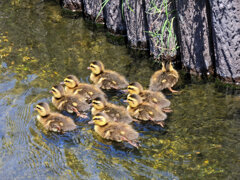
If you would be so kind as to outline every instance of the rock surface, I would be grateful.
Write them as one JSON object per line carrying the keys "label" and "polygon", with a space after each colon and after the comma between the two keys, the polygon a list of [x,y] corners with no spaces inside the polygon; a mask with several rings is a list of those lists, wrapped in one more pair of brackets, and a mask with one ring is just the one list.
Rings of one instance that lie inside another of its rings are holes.
{"label": "rock surface", "polygon": [[206,72],[211,68],[212,64],[210,53],[209,41],[208,37],[209,35],[207,19],[206,8],[206,2],[204,1],[177,0],[177,7],[178,21],[180,36],[180,43],[181,61],[185,67],[191,70],[198,72],[198,73],[202,72]]}
{"label": "rock surface", "polygon": [[110,0],[106,5],[104,9],[104,18],[106,22],[106,26],[111,32],[119,34],[126,34],[126,28],[125,23],[123,19],[121,8],[121,1],[117,0],[119,1],[114,0]]}
{"label": "rock surface", "polygon": [[229,81],[233,81],[240,82],[240,0],[214,0],[210,2],[211,11],[213,34],[213,39],[215,56],[216,68],[216,73],[221,77]]}
{"label": "rock surface", "polygon": [[128,43],[129,41],[130,46],[136,48],[136,47],[145,48],[147,47],[147,38],[146,31],[148,31],[145,13],[145,4],[144,6],[145,1],[143,0],[128,0],[130,1],[125,1],[124,6],[124,19],[126,24]]}
{"label": "rock surface", "polygon": [[66,0],[62,1],[63,4],[62,5],[63,7],[71,10],[72,11],[82,11],[82,1],[80,0]]}
{"label": "rock surface", "polygon": [[[82,0],[83,4],[83,7],[85,16],[89,17],[90,19],[94,21],[99,22],[99,23],[104,21],[103,15],[103,11],[101,11],[101,12],[100,11],[102,6],[102,1],[100,0]],[[99,13],[99,11],[100,13],[100,14],[98,18],[97,17]],[[81,0],[77,0],[79,1]]]}

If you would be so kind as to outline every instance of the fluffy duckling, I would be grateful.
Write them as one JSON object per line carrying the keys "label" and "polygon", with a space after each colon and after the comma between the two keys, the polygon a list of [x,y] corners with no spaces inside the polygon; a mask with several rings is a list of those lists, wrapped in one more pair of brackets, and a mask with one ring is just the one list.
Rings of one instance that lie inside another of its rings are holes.
{"label": "fluffy duckling", "polygon": [[144,90],[141,84],[137,82],[133,82],[135,83],[130,83],[127,89],[129,94],[138,94],[142,98],[143,102],[146,102],[155,105],[160,108],[165,112],[169,112],[173,111],[169,107],[171,103],[164,95],[162,92],[158,92],[149,90]]}
{"label": "fluffy duckling", "polygon": [[49,105],[47,103],[43,102],[36,105],[35,110],[40,114],[37,116],[37,120],[42,124],[44,128],[50,131],[58,132],[62,132],[69,131],[76,129],[77,126],[76,125],[72,119],[59,113],[55,113],[50,111]]}
{"label": "fluffy duckling", "polygon": [[94,129],[96,133],[97,133],[103,138],[115,141],[120,142],[126,141],[127,142],[133,146],[137,148],[138,148],[137,142],[139,142],[137,140],[139,136],[138,132],[137,132],[128,124],[120,122],[117,122],[111,121],[109,116],[105,113],[101,112],[102,113],[98,113],[94,116],[93,117]]}
{"label": "fluffy duckling", "polygon": [[125,78],[125,77],[114,71],[109,70],[105,70],[103,63],[100,61],[95,61],[90,64],[90,67],[88,67],[92,72],[90,76],[90,80],[96,85],[101,88],[104,89],[108,90],[113,89],[117,90],[126,88],[128,86],[128,82]]}
{"label": "fluffy duckling", "polygon": [[68,93],[76,95],[77,94],[78,94],[86,98],[86,100],[92,100],[92,98],[97,96],[100,95],[105,95],[105,94],[101,89],[96,86],[92,84],[82,83],[80,83],[77,77],[73,75],[68,75],[64,80],[65,87],[65,91]]}
{"label": "fluffy duckling", "polygon": [[171,62],[167,61],[168,62],[162,62],[162,69],[155,72],[152,76],[150,80],[149,90],[155,91],[159,91],[164,89],[167,88],[173,93],[179,92],[177,91],[172,89],[172,88],[177,82],[179,78],[179,74],[178,73],[173,67]]}
{"label": "fluffy duckling", "polygon": [[129,114],[125,107],[116,105],[108,102],[107,101],[104,97],[98,96],[100,97],[96,97],[92,102],[92,106],[93,106],[91,110],[92,114],[94,115],[100,112],[103,112],[107,114],[111,119],[112,120],[118,122],[131,123],[133,120],[131,116]]}
{"label": "fluffy duckling", "polygon": [[87,116],[79,113],[90,109],[91,105],[86,102],[84,98],[79,95],[69,95],[65,93],[64,88],[62,85],[57,85],[52,87],[51,92],[53,94],[52,101],[53,105],[59,110],[62,111],[64,110],[68,112],[68,113],[72,113],[74,112],[79,116],[83,118],[87,118]]}
{"label": "fluffy duckling", "polygon": [[130,94],[127,96],[127,100],[129,104],[129,105],[127,108],[127,109],[131,116],[137,119],[147,121],[149,120],[152,121],[157,124],[162,126],[163,128],[164,124],[163,122],[167,117],[165,113],[164,113],[158,108],[148,103],[142,101],[142,99],[139,95],[135,94]]}

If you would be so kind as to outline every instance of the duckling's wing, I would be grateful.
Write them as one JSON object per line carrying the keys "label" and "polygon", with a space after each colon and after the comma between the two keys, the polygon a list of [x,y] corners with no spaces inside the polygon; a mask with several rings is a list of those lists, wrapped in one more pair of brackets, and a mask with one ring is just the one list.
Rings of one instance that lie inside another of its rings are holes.
{"label": "duckling's wing", "polygon": [[103,73],[105,74],[102,74],[102,76],[99,81],[101,81],[102,86],[100,86],[104,89],[119,89],[126,88],[128,85],[128,83],[126,79],[122,76],[116,72],[112,71],[108,71],[110,70],[107,71]]}

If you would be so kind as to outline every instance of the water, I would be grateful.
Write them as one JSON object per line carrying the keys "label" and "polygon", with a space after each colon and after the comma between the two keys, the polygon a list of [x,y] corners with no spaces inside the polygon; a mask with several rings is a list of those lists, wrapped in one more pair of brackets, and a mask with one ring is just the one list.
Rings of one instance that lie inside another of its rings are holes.
{"label": "water", "polygon": [[[135,179],[237,179],[240,175],[239,171],[240,159],[240,145],[239,141],[240,135],[240,98],[236,91],[229,93],[224,89],[217,88],[214,83],[206,82],[192,83],[182,80],[181,91],[180,95],[167,94],[172,103],[173,113],[168,116],[165,129],[148,124],[144,125],[134,124],[134,128],[140,133],[141,148],[137,150],[128,145],[104,140],[93,131],[93,127],[87,124],[87,120],[83,120],[73,116],[79,128],[75,131],[60,135],[53,133],[46,132],[36,120],[36,113],[32,110],[38,102],[45,101],[50,102],[50,96],[48,92],[52,86],[63,80],[66,75],[75,74],[83,81],[88,82],[90,72],[86,68],[91,60],[102,60],[107,67],[118,71],[126,76],[129,81],[139,81],[146,87],[153,72],[153,64],[148,58],[131,55],[126,47],[112,44],[107,37],[103,28],[97,28],[92,24],[80,18],[70,18],[63,16],[60,8],[54,1],[26,0],[2,0],[0,4],[0,112],[0,179]],[[112,101],[118,104],[122,104],[123,97],[113,96]]]}

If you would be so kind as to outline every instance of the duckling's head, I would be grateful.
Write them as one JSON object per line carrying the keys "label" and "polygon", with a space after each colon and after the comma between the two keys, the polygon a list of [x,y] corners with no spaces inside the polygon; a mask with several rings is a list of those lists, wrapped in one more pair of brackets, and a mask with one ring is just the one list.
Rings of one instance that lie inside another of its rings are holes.
{"label": "duckling's head", "polygon": [[93,115],[93,120],[94,124],[99,126],[103,126],[107,124],[109,120],[109,117],[106,113],[100,112],[101,113],[97,113],[94,117]]}
{"label": "duckling's head", "polygon": [[63,86],[59,84],[60,85],[56,85],[52,87],[51,91],[54,97],[57,98],[61,98],[64,94],[64,87]]}
{"label": "duckling's head", "polygon": [[142,99],[139,95],[135,94],[129,94],[127,97],[127,102],[128,102],[130,107],[134,107],[133,108],[138,106],[138,105],[142,103]]}
{"label": "duckling's head", "polygon": [[95,98],[94,98],[92,102],[93,107],[98,110],[100,110],[104,108],[107,102],[105,98],[103,96],[99,96]]}
{"label": "duckling's head", "polygon": [[104,70],[104,66],[102,62],[100,61],[95,61],[90,64],[90,67],[87,68],[90,69],[92,72],[93,73],[97,75],[102,73]]}
{"label": "duckling's head", "polygon": [[38,104],[37,104],[35,108],[35,109],[39,114],[39,115],[43,117],[44,116],[45,116],[49,115],[50,111],[50,107],[49,107],[48,103],[43,102]]}
{"label": "duckling's head", "polygon": [[79,83],[79,81],[77,77],[73,75],[68,75],[64,80],[64,84],[69,88],[75,88]]}
{"label": "duckling's head", "polygon": [[142,90],[143,92],[143,88],[141,84],[137,82],[134,82],[129,84],[127,90],[128,88],[128,93],[131,94],[139,94]]}

